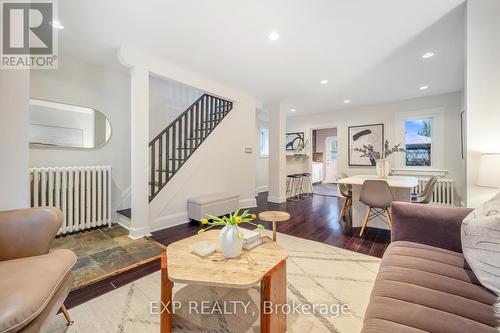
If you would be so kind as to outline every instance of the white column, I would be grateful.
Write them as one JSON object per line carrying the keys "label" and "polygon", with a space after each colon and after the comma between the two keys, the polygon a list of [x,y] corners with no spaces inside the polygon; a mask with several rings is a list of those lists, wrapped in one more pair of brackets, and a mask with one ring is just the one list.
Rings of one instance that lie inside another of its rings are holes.
{"label": "white column", "polygon": [[133,67],[131,71],[131,208],[132,212],[131,223],[129,231],[129,236],[134,239],[140,238],[150,234],[149,213],[149,179],[148,175],[149,171],[149,154],[148,150],[149,138],[149,74],[146,69],[138,67]]}
{"label": "white column", "polygon": [[500,14],[500,0],[468,0],[467,5],[467,33],[466,98],[466,115],[467,159],[466,165],[467,183],[466,203],[468,207],[476,207],[493,196],[498,191],[495,189],[476,186],[479,155],[483,153],[500,153],[500,79],[500,22],[498,18]]}
{"label": "white column", "polygon": [[6,70],[0,69],[0,76],[0,193],[0,210],[8,210],[29,207],[29,113],[28,109],[29,93],[29,70],[16,70],[10,69]]}
{"label": "white column", "polygon": [[285,148],[286,126],[286,109],[279,103],[268,104],[267,108],[269,112],[269,190],[268,201],[277,203],[286,202],[286,163]]}

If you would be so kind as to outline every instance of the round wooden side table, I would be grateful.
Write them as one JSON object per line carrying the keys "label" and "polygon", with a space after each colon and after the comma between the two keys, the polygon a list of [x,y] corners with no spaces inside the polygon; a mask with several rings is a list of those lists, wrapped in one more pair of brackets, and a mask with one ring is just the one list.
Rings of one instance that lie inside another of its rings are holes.
{"label": "round wooden side table", "polygon": [[276,241],[276,223],[279,222],[286,221],[290,219],[290,214],[286,212],[280,211],[266,211],[259,213],[258,218],[263,221],[272,222],[273,234],[273,241]]}

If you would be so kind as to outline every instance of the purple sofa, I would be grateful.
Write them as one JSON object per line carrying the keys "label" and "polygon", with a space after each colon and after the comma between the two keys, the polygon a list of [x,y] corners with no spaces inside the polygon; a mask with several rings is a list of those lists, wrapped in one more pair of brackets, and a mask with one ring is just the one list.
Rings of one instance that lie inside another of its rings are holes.
{"label": "purple sofa", "polygon": [[363,333],[381,332],[404,333],[436,332],[443,333],[499,333],[495,327],[499,324],[495,317],[494,306],[497,296],[482,286],[468,266],[462,254],[460,234],[462,220],[472,210],[464,208],[442,207],[397,202],[392,204],[392,241],[384,255],[371,296],[370,302],[365,315]]}

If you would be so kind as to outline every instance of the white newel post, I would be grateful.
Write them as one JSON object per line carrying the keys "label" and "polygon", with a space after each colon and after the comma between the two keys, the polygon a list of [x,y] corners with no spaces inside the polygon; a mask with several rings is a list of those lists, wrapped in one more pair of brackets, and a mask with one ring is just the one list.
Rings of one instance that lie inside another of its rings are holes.
{"label": "white newel post", "polygon": [[131,238],[136,239],[150,234],[149,215],[149,176],[149,147],[149,72],[144,68],[134,66],[131,70],[131,206],[132,214],[129,235]]}
{"label": "white newel post", "polygon": [[286,127],[286,110],[281,103],[274,103],[267,106],[269,113],[269,192],[268,201],[277,203],[286,202],[286,162],[285,149]]}

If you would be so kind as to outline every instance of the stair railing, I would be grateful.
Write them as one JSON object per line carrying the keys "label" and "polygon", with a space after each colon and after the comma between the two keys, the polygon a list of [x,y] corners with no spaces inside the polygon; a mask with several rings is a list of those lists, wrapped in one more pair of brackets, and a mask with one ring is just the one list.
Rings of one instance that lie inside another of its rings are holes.
{"label": "stair railing", "polygon": [[171,179],[217,126],[232,109],[233,102],[214,96],[208,94],[204,94],[190,106],[162,131],[149,143],[150,165],[150,187],[149,202],[153,199]]}

